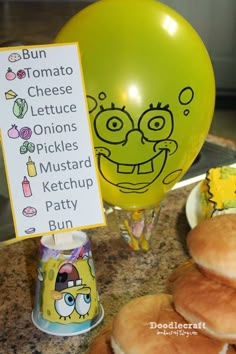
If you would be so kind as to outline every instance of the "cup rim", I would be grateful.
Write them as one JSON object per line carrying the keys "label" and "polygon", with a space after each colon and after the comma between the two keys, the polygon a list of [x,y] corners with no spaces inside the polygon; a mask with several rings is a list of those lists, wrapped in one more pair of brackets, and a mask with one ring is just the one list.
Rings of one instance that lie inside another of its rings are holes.
{"label": "cup rim", "polygon": [[62,242],[59,244],[55,244],[54,238],[54,234],[42,236],[40,241],[43,246],[50,249],[57,250],[71,250],[75,248],[79,248],[81,247],[87,242],[88,238],[87,234],[85,232],[81,231],[77,230],[79,231],[71,231],[62,233],[62,237],[64,234],[64,236],[66,240],[66,235],[70,235],[69,241]]}

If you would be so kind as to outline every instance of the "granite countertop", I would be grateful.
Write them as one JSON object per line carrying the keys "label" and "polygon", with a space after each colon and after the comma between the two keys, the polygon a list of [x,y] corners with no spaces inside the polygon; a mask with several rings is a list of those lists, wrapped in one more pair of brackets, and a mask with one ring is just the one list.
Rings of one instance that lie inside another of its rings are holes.
{"label": "granite countertop", "polygon": [[[158,293],[167,291],[166,286],[167,279],[173,269],[189,257],[185,243],[186,235],[190,229],[185,214],[185,206],[187,198],[194,185],[192,184],[185,187],[171,191],[163,201],[151,251],[145,254],[133,254],[128,247],[120,237],[113,214],[108,216],[108,226],[95,229],[88,231],[91,243],[96,272],[97,284],[105,314],[103,322],[92,331],[82,335],[70,337],[59,337],[46,334],[37,329],[31,321],[31,314],[33,306],[37,273],[39,238],[29,239],[0,248],[0,347],[0,354],[20,354],[27,353],[36,354],[68,353],[85,354],[90,342],[99,331],[110,322],[113,316],[120,308],[124,304],[133,298],[141,295]],[[84,1],[62,3],[62,2],[17,2],[2,1],[0,5],[0,42],[13,41],[29,44],[51,43],[57,32],[67,19],[88,3]],[[213,136],[208,136],[208,141],[236,150],[236,142]]]}

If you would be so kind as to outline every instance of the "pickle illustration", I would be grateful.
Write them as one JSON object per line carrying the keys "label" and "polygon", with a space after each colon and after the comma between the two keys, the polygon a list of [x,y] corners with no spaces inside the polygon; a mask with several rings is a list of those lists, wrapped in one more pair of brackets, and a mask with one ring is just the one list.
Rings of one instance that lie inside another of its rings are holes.
{"label": "pickle illustration", "polygon": [[13,110],[13,112],[16,117],[20,119],[24,118],[24,117],[28,110],[28,105],[25,99],[19,98],[14,101]]}
{"label": "pickle illustration", "polygon": [[35,144],[31,142],[27,141],[26,140],[20,148],[20,154],[24,154],[28,152],[33,153],[35,150]]}

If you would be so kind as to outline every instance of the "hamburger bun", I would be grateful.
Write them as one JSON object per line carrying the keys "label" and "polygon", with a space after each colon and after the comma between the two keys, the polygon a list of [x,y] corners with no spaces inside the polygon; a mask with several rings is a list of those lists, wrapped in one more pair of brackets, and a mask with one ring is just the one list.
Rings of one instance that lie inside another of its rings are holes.
{"label": "hamburger bun", "polygon": [[193,259],[188,259],[182,263],[173,270],[168,279],[167,284],[168,289],[169,287],[170,292],[172,291],[171,287],[173,282],[181,276],[187,269],[191,268],[194,263]]}
{"label": "hamburger bun", "polygon": [[217,215],[214,218],[208,219],[202,222],[189,232],[187,236],[187,245],[191,256],[203,273],[211,278],[214,278],[222,282],[227,285],[232,286],[236,288],[236,214]]}
{"label": "hamburger bun", "polygon": [[236,290],[221,283],[207,277],[203,274],[201,272],[196,264],[192,264],[192,265],[181,270],[171,283],[171,287],[175,309],[187,321],[193,324],[204,323],[204,325],[199,328],[198,331],[214,339],[229,343],[236,343]]}
{"label": "hamburger bun", "polygon": [[229,353],[233,353],[232,348],[226,344],[207,337],[199,333],[193,326],[189,329],[189,324],[174,309],[171,295],[165,294],[159,294],[155,295],[148,295],[133,299],[123,307],[113,319],[111,334],[111,344],[115,354],[155,354],[159,353],[164,354],[201,354],[205,353],[209,354],[218,353],[222,354]]}
{"label": "hamburger bun", "polygon": [[109,325],[102,329],[100,333],[94,338],[87,353],[88,354],[113,354],[113,350],[112,350],[110,342],[111,330],[112,324],[110,323]]}

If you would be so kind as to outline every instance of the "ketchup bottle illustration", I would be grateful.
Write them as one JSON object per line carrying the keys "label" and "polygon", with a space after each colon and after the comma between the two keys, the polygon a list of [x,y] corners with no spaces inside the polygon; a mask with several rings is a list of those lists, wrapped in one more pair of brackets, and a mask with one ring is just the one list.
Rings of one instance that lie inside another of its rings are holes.
{"label": "ketchup bottle illustration", "polygon": [[24,196],[26,197],[30,197],[32,194],[30,183],[25,175],[24,178],[22,182],[22,187]]}

